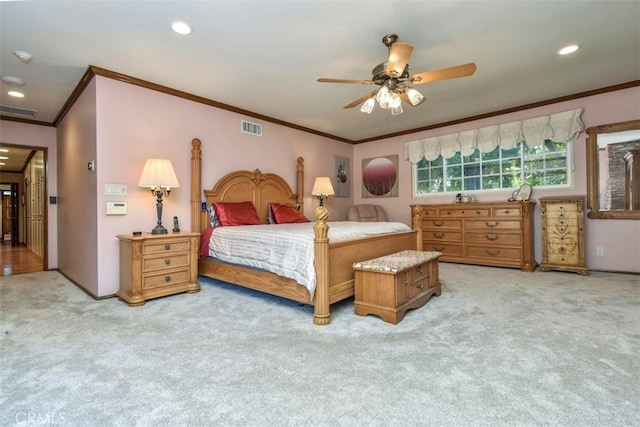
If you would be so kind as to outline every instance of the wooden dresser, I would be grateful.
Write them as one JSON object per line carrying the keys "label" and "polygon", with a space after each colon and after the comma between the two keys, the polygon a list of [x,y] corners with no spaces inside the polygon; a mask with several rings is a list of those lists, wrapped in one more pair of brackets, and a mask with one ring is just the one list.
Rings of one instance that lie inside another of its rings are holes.
{"label": "wooden dresser", "polygon": [[541,204],[542,234],[542,262],[539,267],[541,271],[557,270],[574,272],[584,275],[588,275],[588,270],[585,263],[584,234],[584,210],[585,196],[570,197],[544,197],[539,199]]}
{"label": "wooden dresser", "polygon": [[423,250],[443,252],[442,261],[518,268],[528,272],[534,271],[537,265],[534,258],[533,239],[533,207],[536,201],[518,201],[512,202],[477,203],[459,203],[411,205],[413,228],[418,230],[422,234]]}
{"label": "wooden dresser", "polygon": [[132,306],[144,305],[146,300],[182,292],[196,293],[201,289],[197,280],[199,233],[182,232],[169,234],[121,235],[117,236],[120,241],[120,282],[117,296]]}

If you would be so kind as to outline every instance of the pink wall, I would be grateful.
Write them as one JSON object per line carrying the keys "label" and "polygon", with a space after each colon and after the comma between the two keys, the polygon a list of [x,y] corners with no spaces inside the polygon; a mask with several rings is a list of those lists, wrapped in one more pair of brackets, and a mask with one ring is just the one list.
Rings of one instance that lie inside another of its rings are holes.
{"label": "pink wall", "polygon": [[[1,143],[20,145],[47,149],[47,156],[48,168],[46,172],[47,188],[47,197],[53,195],[57,195],[57,164],[56,141],[56,129],[53,127],[34,125],[4,120],[0,120],[0,139]],[[58,218],[58,205],[47,204],[48,232],[48,246],[47,251],[48,257],[47,264],[49,269],[54,269],[58,267],[57,249],[58,241],[58,231],[56,226]]]}
{"label": "pink wall", "polygon": [[[624,90],[555,104],[528,110],[404,136],[363,144],[355,145],[353,174],[356,182],[353,191],[355,196],[354,203],[377,203],[384,206],[392,220],[401,221],[410,224],[410,204],[445,203],[452,201],[451,195],[434,195],[413,198],[412,193],[412,171],[411,164],[404,160],[404,143],[416,139],[453,133],[475,128],[545,115],[582,107],[584,111],[582,118],[586,128],[603,124],[638,119],[640,115],[640,88],[636,87]],[[587,219],[585,229],[587,267],[591,269],[636,272],[640,272],[640,221],[630,220],[595,220]],[[400,193],[398,198],[361,199],[361,167],[362,159],[393,154],[399,154],[400,159],[399,170]],[[586,135],[583,131],[575,141],[574,148],[575,179],[574,188],[558,190],[534,191],[532,195],[533,199],[545,196],[578,195],[586,195]],[[542,259],[540,214],[539,204],[535,210],[535,246],[536,258],[539,263]],[[503,201],[510,197],[512,190],[480,194],[479,201]],[[594,252],[597,246],[605,247],[605,257],[597,257]]]}
{"label": "pink wall", "polygon": [[57,223],[60,239],[58,248],[59,270],[94,296],[99,296],[98,265],[98,252],[96,246],[97,231],[96,198],[96,190],[97,172],[92,172],[87,169],[87,163],[96,158],[96,82],[90,82],[58,127],[57,143],[58,147],[59,193],[59,218]]}

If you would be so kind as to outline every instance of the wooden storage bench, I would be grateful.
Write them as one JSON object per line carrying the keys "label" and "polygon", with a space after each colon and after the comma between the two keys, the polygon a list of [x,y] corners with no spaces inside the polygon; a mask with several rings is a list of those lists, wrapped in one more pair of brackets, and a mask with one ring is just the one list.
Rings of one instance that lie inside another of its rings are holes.
{"label": "wooden storage bench", "polygon": [[355,314],[363,316],[369,314],[379,315],[384,321],[395,324],[402,320],[407,310],[422,307],[434,295],[439,296],[441,292],[438,258],[442,255],[442,252],[406,250],[397,253],[353,264],[355,279],[355,295],[354,306]]}

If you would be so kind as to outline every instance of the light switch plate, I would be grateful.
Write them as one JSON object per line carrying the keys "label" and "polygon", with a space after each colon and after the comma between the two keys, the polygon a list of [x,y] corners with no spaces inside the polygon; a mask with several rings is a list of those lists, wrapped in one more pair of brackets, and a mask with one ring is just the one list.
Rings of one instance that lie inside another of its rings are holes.
{"label": "light switch plate", "polygon": [[104,195],[111,196],[126,196],[127,194],[127,185],[125,184],[105,184],[104,187]]}

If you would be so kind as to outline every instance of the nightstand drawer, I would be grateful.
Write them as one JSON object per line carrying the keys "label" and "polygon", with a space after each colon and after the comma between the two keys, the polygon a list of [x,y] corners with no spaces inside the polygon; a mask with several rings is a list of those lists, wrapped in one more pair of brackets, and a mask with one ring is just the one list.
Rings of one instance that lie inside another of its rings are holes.
{"label": "nightstand drawer", "polygon": [[189,282],[190,278],[190,271],[187,267],[187,269],[155,274],[144,274],[142,280],[142,289],[145,290],[166,286],[175,285],[182,283]]}
{"label": "nightstand drawer", "polygon": [[172,253],[164,257],[148,258],[143,259],[143,272],[155,272],[162,269],[184,267],[189,266],[190,260],[190,254],[188,253],[180,254],[176,255]]}
{"label": "nightstand drawer", "polygon": [[160,242],[146,243],[143,247],[143,254],[148,255],[160,253],[174,252],[185,251],[189,251],[190,247],[189,239],[171,239],[173,240],[159,241]]}

